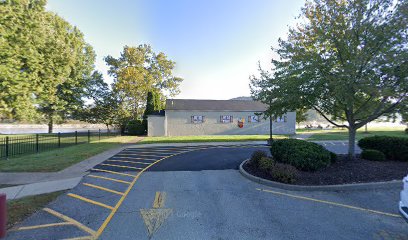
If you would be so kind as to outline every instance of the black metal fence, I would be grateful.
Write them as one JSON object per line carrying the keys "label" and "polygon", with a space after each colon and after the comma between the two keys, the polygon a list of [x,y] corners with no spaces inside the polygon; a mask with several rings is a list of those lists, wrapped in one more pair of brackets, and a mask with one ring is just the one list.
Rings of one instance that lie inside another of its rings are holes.
{"label": "black metal fence", "polygon": [[88,130],[87,132],[78,132],[78,131],[66,133],[44,134],[38,134],[15,136],[7,136],[0,139],[0,159],[3,158],[5,159],[12,156],[35,153],[61,148],[84,143],[87,143],[121,135],[120,132],[113,132],[101,131],[100,129],[95,131]]}

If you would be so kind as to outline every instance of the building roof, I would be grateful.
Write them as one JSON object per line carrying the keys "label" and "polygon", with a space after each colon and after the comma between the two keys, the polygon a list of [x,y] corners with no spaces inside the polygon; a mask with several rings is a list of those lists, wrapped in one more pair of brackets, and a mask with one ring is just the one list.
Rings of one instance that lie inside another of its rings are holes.
{"label": "building roof", "polygon": [[248,111],[261,112],[266,110],[267,106],[261,102],[245,100],[208,100],[186,99],[167,99],[166,104],[166,110],[183,110],[194,111],[192,110],[201,111]]}

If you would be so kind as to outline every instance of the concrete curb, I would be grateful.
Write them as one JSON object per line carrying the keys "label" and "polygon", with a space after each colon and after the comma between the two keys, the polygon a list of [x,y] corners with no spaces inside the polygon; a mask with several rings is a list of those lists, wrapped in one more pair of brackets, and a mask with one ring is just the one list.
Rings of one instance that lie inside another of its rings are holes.
{"label": "concrete curb", "polygon": [[243,166],[249,159],[242,161],[239,167],[239,172],[246,178],[257,183],[276,188],[293,191],[345,191],[366,190],[385,189],[389,189],[394,188],[401,189],[403,184],[401,180],[396,180],[384,182],[362,183],[349,184],[335,185],[315,186],[297,185],[286,184],[265,179],[254,176],[249,173],[245,170],[244,170]]}
{"label": "concrete curb", "polygon": [[36,195],[48,193],[65,190],[71,189],[78,185],[82,178],[83,177],[76,177],[74,178],[60,180],[44,182],[35,183],[0,189],[0,193],[5,193],[7,196],[7,200],[11,200],[18,199],[23,197]]}

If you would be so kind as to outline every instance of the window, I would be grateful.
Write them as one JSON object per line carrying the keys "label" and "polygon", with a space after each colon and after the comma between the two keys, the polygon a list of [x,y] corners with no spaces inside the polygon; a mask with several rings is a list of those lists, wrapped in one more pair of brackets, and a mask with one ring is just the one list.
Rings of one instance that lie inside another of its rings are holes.
{"label": "window", "polygon": [[233,116],[229,116],[224,115],[220,116],[220,122],[223,123],[232,123],[233,121]]}
{"label": "window", "polygon": [[194,123],[203,123],[204,121],[204,116],[191,116],[191,122]]}
{"label": "window", "polygon": [[275,122],[287,122],[287,117],[285,116],[281,116],[283,117],[277,117],[275,120]]}
{"label": "window", "polygon": [[248,122],[254,123],[258,123],[259,121],[259,116],[255,115],[251,116],[248,117]]}

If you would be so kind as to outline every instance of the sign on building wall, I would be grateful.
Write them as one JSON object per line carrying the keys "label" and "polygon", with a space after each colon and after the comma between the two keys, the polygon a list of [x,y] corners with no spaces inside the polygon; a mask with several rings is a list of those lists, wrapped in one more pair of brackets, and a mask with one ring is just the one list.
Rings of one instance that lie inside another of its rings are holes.
{"label": "sign on building wall", "polygon": [[240,118],[242,119],[238,119],[238,126],[239,128],[243,128],[244,126],[244,124],[245,118]]}

